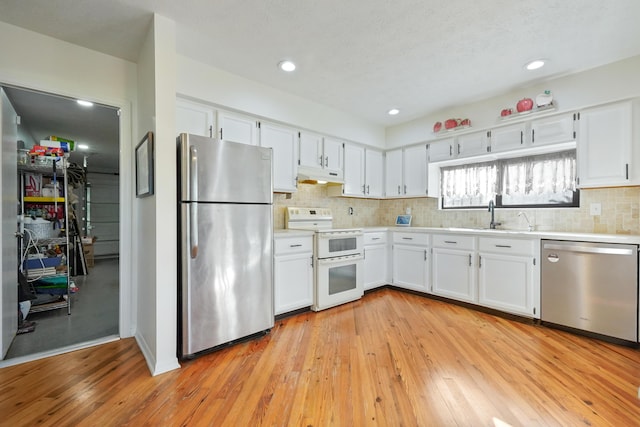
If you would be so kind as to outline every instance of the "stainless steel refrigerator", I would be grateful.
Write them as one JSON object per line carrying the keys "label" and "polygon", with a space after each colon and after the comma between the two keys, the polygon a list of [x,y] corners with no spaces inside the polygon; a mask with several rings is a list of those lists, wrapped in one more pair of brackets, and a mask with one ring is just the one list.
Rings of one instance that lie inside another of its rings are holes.
{"label": "stainless steel refrigerator", "polygon": [[180,276],[178,296],[179,302],[179,358],[190,358],[203,351],[269,330],[274,324],[273,291],[272,149],[230,142],[182,133],[178,138]]}

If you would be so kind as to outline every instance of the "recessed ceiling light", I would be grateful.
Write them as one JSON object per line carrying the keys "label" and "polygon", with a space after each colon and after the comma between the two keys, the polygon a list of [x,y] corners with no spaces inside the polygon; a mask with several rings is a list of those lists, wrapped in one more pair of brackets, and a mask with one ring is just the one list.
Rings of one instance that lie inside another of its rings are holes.
{"label": "recessed ceiling light", "polygon": [[538,60],[534,60],[526,64],[525,67],[528,70],[535,70],[540,68],[544,66],[545,64],[545,60],[541,59],[536,59]]}
{"label": "recessed ceiling light", "polygon": [[86,150],[90,148],[89,147],[87,144],[78,144],[78,149]]}
{"label": "recessed ceiling light", "polygon": [[400,113],[399,109],[395,108],[391,109],[388,112],[389,115],[396,115]]}
{"label": "recessed ceiling light", "polygon": [[291,72],[295,70],[296,69],[296,65],[291,61],[285,60],[279,63],[278,66],[281,70],[288,72]]}
{"label": "recessed ceiling light", "polygon": [[88,101],[82,100],[77,100],[77,103],[82,106],[86,107],[90,107],[93,106],[93,103]]}

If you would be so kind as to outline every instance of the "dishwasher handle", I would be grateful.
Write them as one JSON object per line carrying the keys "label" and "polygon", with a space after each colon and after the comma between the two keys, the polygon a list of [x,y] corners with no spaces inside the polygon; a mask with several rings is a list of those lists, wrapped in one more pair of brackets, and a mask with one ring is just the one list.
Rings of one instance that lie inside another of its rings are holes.
{"label": "dishwasher handle", "polygon": [[576,244],[566,244],[562,245],[560,244],[546,243],[543,245],[543,249],[571,252],[584,253],[600,254],[615,255],[635,255],[635,250],[628,248],[615,248],[607,247],[587,246]]}

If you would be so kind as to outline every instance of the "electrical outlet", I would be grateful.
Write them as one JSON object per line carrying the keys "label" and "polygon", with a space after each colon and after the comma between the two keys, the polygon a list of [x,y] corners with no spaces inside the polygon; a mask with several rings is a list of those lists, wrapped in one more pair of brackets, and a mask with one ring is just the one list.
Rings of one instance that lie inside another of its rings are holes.
{"label": "electrical outlet", "polygon": [[412,214],[411,213],[411,207],[407,207],[405,210],[405,214],[408,215]]}
{"label": "electrical outlet", "polygon": [[591,203],[590,206],[590,215],[593,216],[600,216],[601,214],[601,203]]}

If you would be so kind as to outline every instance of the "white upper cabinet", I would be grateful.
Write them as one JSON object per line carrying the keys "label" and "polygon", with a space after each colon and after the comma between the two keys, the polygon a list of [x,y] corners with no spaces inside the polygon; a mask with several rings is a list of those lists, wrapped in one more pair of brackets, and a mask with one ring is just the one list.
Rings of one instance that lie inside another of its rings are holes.
{"label": "white upper cabinet", "polygon": [[384,192],[384,157],[382,152],[377,150],[367,149],[365,151],[365,175],[366,195],[369,197],[373,197],[378,198],[383,196]]}
{"label": "white upper cabinet", "polygon": [[526,123],[519,123],[511,125],[493,129],[490,132],[490,142],[491,152],[496,152],[512,150],[521,148],[527,144],[527,133],[526,129],[527,127]]}
{"label": "white upper cabinet", "polygon": [[578,134],[577,151],[579,187],[597,187],[635,185],[640,183],[640,175],[637,170],[638,164],[634,161],[638,156],[638,148],[632,147],[632,101],[626,101],[602,106],[581,111],[578,116]]}
{"label": "white upper cabinet", "polygon": [[293,129],[266,122],[260,122],[259,131],[260,146],[269,147],[273,149],[273,187],[274,191],[283,192],[292,192],[297,190],[296,183],[298,153],[297,152],[297,131]]}
{"label": "white upper cabinet", "polygon": [[454,154],[458,157],[466,157],[487,154],[489,143],[489,131],[479,131],[458,136]]}
{"label": "white upper cabinet", "polygon": [[213,137],[215,126],[215,110],[210,106],[181,99],[176,99],[176,134],[185,133],[208,137]]}
{"label": "white upper cabinet", "polygon": [[418,145],[390,151],[386,153],[385,169],[386,173],[385,186],[385,193],[386,197],[418,197],[427,195],[427,154],[426,145]]}
{"label": "white upper cabinet", "polygon": [[401,197],[403,194],[403,149],[394,149],[396,150],[387,151],[385,158],[385,193],[386,197]]}
{"label": "white upper cabinet", "polygon": [[343,194],[350,196],[366,196],[365,173],[365,149],[362,147],[350,144],[345,144],[344,149],[344,181]]}
{"label": "white upper cabinet", "polygon": [[342,172],[343,168],[343,142],[329,137],[324,137],[323,145],[324,167],[327,171],[332,172]]}
{"label": "white upper cabinet", "polygon": [[247,144],[252,145],[258,145],[258,121],[252,117],[224,111],[218,111],[218,131],[217,136],[221,139],[227,141]]}
{"label": "white upper cabinet", "polygon": [[530,138],[532,146],[536,146],[567,142],[575,140],[576,136],[574,128],[574,113],[563,114],[535,120],[531,121],[531,134]]}
{"label": "white upper cabinet", "polygon": [[453,158],[454,152],[454,146],[455,142],[454,138],[448,138],[446,139],[437,141],[429,144],[428,149],[428,158],[429,162],[434,162],[446,160]]}
{"label": "white upper cabinet", "polygon": [[323,138],[321,135],[309,132],[300,132],[299,139],[299,166],[316,167],[320,168],[324,165],[323,146]]}
{"label": "white upper cabinet", "polygon": [[344,146],[344,178],[343,195],[350,196],[380,198],[383,194],[383,157],[382,152],[347,143]]}
{"label": "white upper cabinet", "polygon": [[426,145],[415,146],[404,148],[404,171],[403,175],[404,181],[404,196],[410,197],[417,196],[427,196],[427,154]]}

